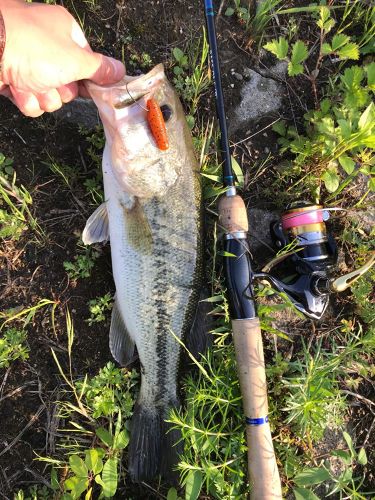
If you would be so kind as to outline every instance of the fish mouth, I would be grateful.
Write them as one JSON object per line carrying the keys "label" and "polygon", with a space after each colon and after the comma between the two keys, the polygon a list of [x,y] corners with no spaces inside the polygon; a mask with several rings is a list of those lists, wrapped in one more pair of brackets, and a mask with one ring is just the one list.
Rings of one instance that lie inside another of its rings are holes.
{"label": "fish mouth", "polygon": [[148,91],[132,91],[128,88],[128,84],[125,84],[125,92],[120,95],[114,96],[112,103],[115,109],[120,109],[134,105],[140,106],[145,112],[148,109],[140,101],[146,102],[152,96],[152,92]]}

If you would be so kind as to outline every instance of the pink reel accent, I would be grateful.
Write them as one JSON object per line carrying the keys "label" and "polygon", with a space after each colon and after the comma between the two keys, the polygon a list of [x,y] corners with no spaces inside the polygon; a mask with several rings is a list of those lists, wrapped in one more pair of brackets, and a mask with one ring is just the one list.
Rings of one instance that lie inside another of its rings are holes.
{"label": "pink reel accent", "polygon": [[282,215],[282,227],[284,231],[291,228],[309,224],[320,223],[324,221],[323,216],[323,210],[311,210],[313,211],[301,212],[290,213]]}

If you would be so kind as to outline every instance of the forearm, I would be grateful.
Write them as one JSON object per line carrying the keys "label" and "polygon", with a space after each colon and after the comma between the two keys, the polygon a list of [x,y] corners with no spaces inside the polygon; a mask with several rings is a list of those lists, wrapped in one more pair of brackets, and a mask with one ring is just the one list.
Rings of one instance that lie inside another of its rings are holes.
{"label": "forearm", "polygon": [[10,35],[13,30],[16,26],[16,22],[17,18],[19,19],[26,13],[27,5],[24,0],[0,0],[0,61],[2,61],[4,54],[6,45],[6,41],[12,38]]}

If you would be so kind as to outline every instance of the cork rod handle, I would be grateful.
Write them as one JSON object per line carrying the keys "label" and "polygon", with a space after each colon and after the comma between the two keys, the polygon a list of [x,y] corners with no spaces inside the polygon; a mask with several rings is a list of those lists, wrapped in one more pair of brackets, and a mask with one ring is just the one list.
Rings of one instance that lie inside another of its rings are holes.
{"label": "cork rod handle", "polygon": [[267,390],[262,339],[259,318],[252,319],[238,320],[232,320],[233,333],[239,377],[247,426],[248,464],[251,489],[250,500],[282,500],[280,479],[276,461],[268,419],[268,411]]}

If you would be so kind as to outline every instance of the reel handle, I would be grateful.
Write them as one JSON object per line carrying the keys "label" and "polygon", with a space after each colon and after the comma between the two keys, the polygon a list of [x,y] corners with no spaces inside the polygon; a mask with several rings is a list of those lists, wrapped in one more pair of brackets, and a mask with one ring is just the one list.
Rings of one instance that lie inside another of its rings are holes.
{"label": "reel handle", "polygon": [[282,496],[280,479],[274,451],[270,427],[268,421],[268,412],[267,389],[262,339],[259,318],[236,320],[232,321],[233,334],[239,379],[243,401],[244,412],[246,416],[246,428],[248,451],[248,466],[251,489],[250,500],[281,500]]}

